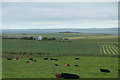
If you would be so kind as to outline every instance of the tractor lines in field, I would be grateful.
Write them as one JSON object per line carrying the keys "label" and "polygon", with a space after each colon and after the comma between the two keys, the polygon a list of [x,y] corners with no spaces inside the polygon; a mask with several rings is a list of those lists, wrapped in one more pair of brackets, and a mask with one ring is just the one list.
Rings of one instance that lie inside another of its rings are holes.
{"label": "tractor lines in field", "polygon": [[113,47],[111,48],[118,54],[119,54],[117,50]]}
{"label": "tractor lines in field", "polygon": [[114,52],[115,51],[118,55],[119,53],[118,52],[118,48],[114,45],[110,45]]}
{"label": "tractor lines in field", "polygon": [[111,47],[107,45],[110,51],[114,54],[115,54],[115,53],[112,48],[113,47]]}
{"label": "tractor lines in field", "polygon": [[102,45],[100,49],[100,53],[107,54],[119,54],[117,50],[116,49],[118,48],[113,45]]}
{"label": "tractor lines in field", "polygon": [[105,46],[106,48],[106,52],[107,50],[108,54],[111,54],[110,51],[109,51],[107,46]]}
{"label": "tractor lines in field", "polygon": [[103,51],[105,55],[106,53],[104,45],[102,45]]}
{"label": "tractor lines in field", "polygon": [[114,48],[118,50],[118,46],[113,45]]}

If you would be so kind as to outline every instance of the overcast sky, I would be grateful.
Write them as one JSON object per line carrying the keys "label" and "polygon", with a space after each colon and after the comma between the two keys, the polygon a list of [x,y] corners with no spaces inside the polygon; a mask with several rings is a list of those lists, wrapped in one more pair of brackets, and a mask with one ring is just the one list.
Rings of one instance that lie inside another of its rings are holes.
{"label": "overcast sky", "polygon": [[50,28],[48,29],[57,28],[114,28],[118,27],[117,19],[118,17],[118,3],[116,2],[70,2],[72,3],[68,2],[5,2],[3,3],[2,4],[2,13],[3,29],[45,29]]}

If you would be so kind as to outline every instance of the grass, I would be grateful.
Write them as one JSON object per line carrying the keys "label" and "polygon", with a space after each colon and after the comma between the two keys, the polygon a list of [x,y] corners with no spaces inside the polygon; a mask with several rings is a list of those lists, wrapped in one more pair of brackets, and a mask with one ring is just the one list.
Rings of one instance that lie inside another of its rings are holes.
{"label": "grass", "polygon": [[[54,41],[41,41],[31,40],[11,39],[2,39],[2,43],[3,61],[3,78],[55,78],[55,74],[63,72],[74,73],[80,75],[81,78],[117,78],[118,76],[118,59],[116,56],[119,54],[113,54],[113,50],[115,52],[112,48],[113,46],[116,51],[118,48],[118,37],[116,36],[111,35],[93,34],[73,33],[65,34],[61,33],[63,34],[27,34],[28,37],[29,36],[37,36],[41,35],[47,37],[54,37],[58,39]],[[18,34],[4,34],[3,36],[13,37],[17,37],[19,38],[25,36],[27,35]],[[8,57],[19,57],[23,56],[20,61],[12,60],[13,61],[6,60],[5,56]],[[113,72],[109,73],[102,73],[98,70],[101,68],[107,68],[111,70]],[[32,64],[30,64],[24,63],[29,60],[28,59],[30,56],[35,58],[38,62],[32,62]],[[54,57],[59,59],[59,61],[52,61],[50,60],[46,61],[42,59],[45,57]],[[67,67],[63,65],[64,63],[68,63],[72,66]],[[60,38],[64,38],[66,37],[70,39],[68,40],[60,40]],[[49,55],[41,55],[37,53],[49,53]],[[76,57],[80,57],[80,60],[76,61],[73,59]],[[79,63],[79,67],[75,67],[74,65]],[[54,64],[59,64],[59,66],[54,66]],[[27,53],[24,55],[19,53]],[[112,54],[108,54],[109,51]],[[85,38],[80,38],[80,37],[84,37]],[[106,54],[103,53],[107,52],[106,53]],[[32,55],[29,54],[32,53]]]}
{"label": "grass", "polygon": [[[41,41],[25,40],[3,40],[3,51],[12,52],[19,52],[23,51],[21,52],[36,53],[40,52],[45,53],[50,53],[52,55],[56,55],[56,56],[60,54],[64,55],[64,54],[68,55],[73,54],[95,54],[99,52],[99,45],[101,44],[97,43],[99,44],[95,43],[97,44],[92,43],[88,43],[72,42],[63,42],[55,41],[57,42],[51,41]],[[97,50],[94,50],[95,49]]]}
{"label": "grass", "polygon": [[[63,42],[59,42],[61,41],[59,39],[55,41],[42,41],[28,40],[12,39],[3,39],[3,47],[2,45],[3,49],[3,53],[7,52],[10,53],[14,52],[19,53],[19,52],[34,53],[48,53],[52,56],[58,56],[62,55],[60,56],[72,55],[77,54],[78,55],[82,54],[81,55],[85,54],[83,55],[90,55],[88,54],[93,55],[100,54],[100,48],[101,44],[116,44],[117,42],[118,41],[116,36],[114,36],[110,38],[99,38],[102,36],[106,36],[104,35],[98,34],[100,35],[95,34],[91,34],[75,33],[63,33],[65,34],[61,33],[63,34],[41,34],[42,35],[46,35],[48,37],[52,37],[54,36],[56,38],[63,38],[67,36],[71,38],[70,36],[74,36],[72,37],[75,38],[77,36],[81,37],[79,36],[85,37],[84,39],[73,39],[67,40]],[[18,34],[14,35],[10,34],[5,34],[3,35],[17,37],[23,36],[25,35]],[[32,36],[35,36],[40,35],[40,34],[34,35],[36,34],[32,34]],[[27,34],[27,36],[31,36],[31,34]],[[93,36],[92,37],[94,38],[87,38],[89,37]]]}
{"label": "grass", "polygon": [[[3,78],[29,78],[27,77],[32,78],[55,78],[55,76],[53,75],[63,72],[70,73],[74,73],[80,75],[81,78],[116,78],[118,77],[117,72],[118,74],[117,68],[118,70],[118,62],[117,64],[118,59],[114,57],[88,57],[80,56],[80,60],[75,60],[73,59],[77,56],[68,56],[70,57],[66,56],[68,57],[54,57],[59,59],[59,61],[54,61],[48,60],[46,61],[42,59],[44,58],[34,58],[39,62],[32,62],[32,64],[28,64],[24,62],[28,61],[28,58],[21,58],[21,60],[17,61],[16,60],[10,61],[4,58],[3,61],[4,62],[3,65]],[[111,70],[111,73],[102,73],[98,70],[101,68],[107,68]],[[62,64],[67,63],[71,65],[72,66],[65,66]],[[79,66],[80,67],[76,67],[73,65],[78,64]],[[58,64],[60,66],[55,66],[54,64]]]}

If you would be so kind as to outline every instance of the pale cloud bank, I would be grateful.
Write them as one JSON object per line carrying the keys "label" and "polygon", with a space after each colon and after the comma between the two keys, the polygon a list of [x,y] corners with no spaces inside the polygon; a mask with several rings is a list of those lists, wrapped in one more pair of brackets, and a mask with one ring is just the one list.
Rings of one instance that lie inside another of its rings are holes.
{"label": "pale cloud bank", "polygon": [[2,2],[119,2],[119,0],[2,0]]}
{"label": "pale cloud bank", "polygon": [[117,19],[118,21],[118,3],[116,2],[6,2],[2,3],[2,9],[3,25],[3,29],[11,29],[16,28],[21,29],[31,29],[35,28],[39,29],[56,28],[111,28],[118,27],[117,24],[118,24]]}

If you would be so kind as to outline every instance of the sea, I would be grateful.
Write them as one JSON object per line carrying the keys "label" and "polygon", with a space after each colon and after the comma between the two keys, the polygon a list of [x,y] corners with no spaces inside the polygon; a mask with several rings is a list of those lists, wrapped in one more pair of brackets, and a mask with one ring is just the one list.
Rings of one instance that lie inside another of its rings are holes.
{"label": "sea", "polygon": [[62,29],[1,29],[3,35],[4,34],[46,34],[53,33],[66,32],[70,32],[85,33],[90,33],[103,34],[116,35],[120,35],[119,32],[120,29],[118,28],[88,28],[90,29],[86,28],[88,29],[84,28],[86,29],[74,28],[64,28]]}

